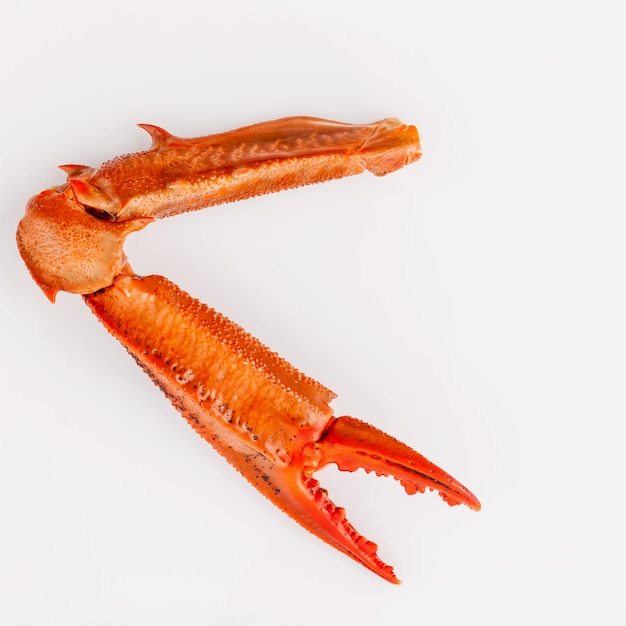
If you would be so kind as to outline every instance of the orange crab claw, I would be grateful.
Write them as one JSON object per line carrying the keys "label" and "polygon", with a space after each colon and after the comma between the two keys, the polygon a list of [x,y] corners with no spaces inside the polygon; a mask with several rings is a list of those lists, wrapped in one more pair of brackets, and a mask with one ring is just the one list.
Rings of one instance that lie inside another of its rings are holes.
{"label": "orange crab claw", "polygon": [[[410,495],[429,489],[437,490],[450,505],[463,503],[478,511],[481,506],[473,494],[445,472],[409,447],[370,425],[351,417],[334,418],[329,404],[336,394],[302,374],[228,319],[194,299],[168,280],[159,276],[140,277],[120,275],[113,286],[84,297],[91,309],[200,435],[210,443],[259,491],[306,529],[390,582],[398,582],[393,570],[376,555],[377,546],[358,533],[346,519],[344,510],[333,504],[312,473],[333,462],[342,470],[353,471],[359,468],[396,478]],[[144,318],[156,320],[151,326],[140,322]]]}
{"label": "orange crab claw", "polygon": [[280,190],[369,171],[380,177],[419,159],[421,151],[417,129],[392,118],[365,125],[353,125],[307,117],[294,117],[250,126],[226,133],[191,139],[179,138],[156,126],[141,125],[153,137],[150,150],[109,160],[98,168],[74,164],[62,166],[68,181],[31,199],[17,232],[18,249],[36,282],[52,302],[58,290],[81,294],[90,308],[193,427],[258,490],[308,530],[390,582],[398,582],[392,569],[376,555],[377,546],[364,538],[347,521],[344,510],[333,504],[312,474],[329,463],[349,472],[359,468],[398,479],[410,495],[427,488],[437,490],[450,505],[463,503],[478,511],[480,503],[465,487],[411,448],[369,425],[351,417],[334,417],[330,404],[336,394],[314,380],[305,376],[231,321],[197,301],[168,280],[160,276],[135,277],[122,248],[126,236],[158,218]]}
{"label": "orange crab claw", "polygon": [[375,472],[379,476],[390,476],[400,481],[409,495],[424,492],[426,488],[437,491],[449,505],[465,504],[476,511],[480,510],[480,503],[470,491],[443,470],[409,447],[371,425],[352,417],[344,416],[332,419],[318,441],[307,445],[302,452],[302,468],[295,464],[286,469],[271,467],[272,484],[286,485],[287,495],[273,494],[268,495],[275,503],[308,530],[326,542],[349,556],[389,582],[399,583],[392,567],[384,563],[377,554],[378,545],[362,536],[347,520],[345,510],[331,501],[326,490],[311,475],[325,465],[333,463],[342,471],[354,471],[358,469]]}

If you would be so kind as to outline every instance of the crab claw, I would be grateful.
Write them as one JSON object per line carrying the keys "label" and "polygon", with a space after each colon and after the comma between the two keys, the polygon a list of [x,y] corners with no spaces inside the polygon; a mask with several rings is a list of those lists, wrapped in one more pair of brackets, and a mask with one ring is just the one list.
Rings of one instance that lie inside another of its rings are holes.
{"label": "crab claw", "polygon": [[344,509],[334,505],[312,474],[332,462],[342,470],[353,471],[359,468],[398,479],[410,495],[428,489],[437,490],[450,505],[463,503],[478,511],[479,501],[460,483],[409,447],[370,425],[351,417],[334,417],[329,404],[336,395],[316,381],[301,373],[231,321],[194,299],[167,279],[158,276],[140,277],[119,275],[111,287],[83,296],[91,309],[162,390],[195,430],[237,469],[254,487],[306,529],[388,581],[398,583],[392,568],[376,556],[377,546],[358,533],[346,519]]}
{"label": "crab claw", "polygon": [[[400,583],[392,567],[384,563],[377,555],[377,545],[364,537],[347,521],[344,509],[335,505],[329,498],[327,492],[311,474],[328,464],[335,463],[340,470],[353,472],[358,469],[375,472],[379,476],[391,476],[400,482],[408,494],[423,493],[426,488],[437,491],[449,505],[464,504],[477,512],[481,507],[480,502],[470,491],[446,472],[406,445],[367,423],[347,415],[333,419],[318,442],[309,444],[303,451],[301,472],[294,467],[285,470],[274,468],[272,484],[286,483],[288,494],[280,493],[280,499],[268,495],[275,503],[308,530],[326,542],[349,556],[389,582]],[[287,473],[290,480],[285,480]]]}

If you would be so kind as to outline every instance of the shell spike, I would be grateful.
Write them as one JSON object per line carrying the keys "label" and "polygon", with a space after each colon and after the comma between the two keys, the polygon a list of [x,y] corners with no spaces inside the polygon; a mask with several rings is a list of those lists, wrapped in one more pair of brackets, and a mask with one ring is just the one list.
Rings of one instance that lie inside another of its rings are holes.
{"label": "shell spike", "polygon": [[151,136],[152,142],[151,150],[158,150],[165,147],[171,146],[177,138],[159,126],[148,124],[138,124],[138,126],[147,132]]}
{"label": "shell spike", "polygon": [[92,167],[84,165],[78,164],[65,164],[63,165],[59,165],[58,167],[67,174],[68,178],[73,177],[78,177],[82,175],[87,175],[94,171]]}

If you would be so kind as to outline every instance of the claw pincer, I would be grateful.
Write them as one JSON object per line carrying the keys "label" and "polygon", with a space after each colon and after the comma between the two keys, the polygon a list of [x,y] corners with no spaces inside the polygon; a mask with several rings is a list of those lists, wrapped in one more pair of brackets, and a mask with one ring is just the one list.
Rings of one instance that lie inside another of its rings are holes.
{"label": "claw pincer", "polygon": [[463,485],[409,447],[368,424],[351,417],[334,417],[329,405],[336,394],[300,372],[232,322],[160,276],[139,277],[133,273],[122,250],[125,237],[154,219],[293,187],[369,171],[381,176],[419,159],[421,152],[417,130],[392,118],[368,125],[350,125],[313,118],[297,117],[268,122],[217,135],[193,139],[178,138],[157,127],[141,125],[153,138],[151,150],[110,160],[97,169],[76,165],[62,166],[69,178],[64,185],[43,192],[30,201],[17,233],[18,247],[35,281],[52,301],[59,290],[82,294],[89,307],[194,428],[255,487],[302,526],[390,582],[398,582],[391,567],[379,560],[376,546],[358,533],[312,475],[327,464],[336,464],[340,470],[353,471],[360,468],[397,479],[409,494],[434,489],[451,505],[463,503],[478,511],[480,502]]}

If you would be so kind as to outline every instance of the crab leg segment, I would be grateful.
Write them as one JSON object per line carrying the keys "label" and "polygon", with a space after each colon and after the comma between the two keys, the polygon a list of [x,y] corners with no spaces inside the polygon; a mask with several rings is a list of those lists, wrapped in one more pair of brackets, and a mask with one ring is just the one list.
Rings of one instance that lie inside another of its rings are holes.
{"label": "crab leg segment", "polygon": [[316,381],[304,375],[226,317],[193,298],[166,278],[159,276],[137,277],[121,274],[112,286],[83,298],[104,325],[124,346],[194,428],[228,455],[235,449],[249,454],[261,453],[279,467],[292,463],[294,453],[309,442],[318,440],[333,415],[328,404],[336,395]]}
{"label": "crab leg segment", "polygon": [[225,133],[190,139],[176,137],[153,125],[141,125],[153,138],[151,150],[131,155],[126,155],[105,163],[96,170],[75,167],[68,180],[78,201],[93,212],[100,212],[120,220],[136,217],[162,217],[286,189],[356,174],[368,170],[379,176],[392,172],[418,159],[421,155],[418,132],[414,126],[408,126],[393,117],[368,125],[351,125],[308,117],[292,117],[253,125]]}

